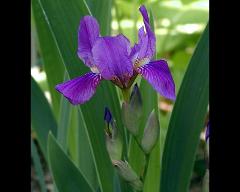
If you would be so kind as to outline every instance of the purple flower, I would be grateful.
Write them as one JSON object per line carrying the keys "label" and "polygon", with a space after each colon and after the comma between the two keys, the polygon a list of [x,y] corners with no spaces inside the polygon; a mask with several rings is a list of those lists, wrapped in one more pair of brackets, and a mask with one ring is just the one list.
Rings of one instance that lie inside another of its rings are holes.
{"label": "purple flower", "polygon": [[81,104],[89,100],[94,94],[101,80],[109,80],[122,89],[126,89],[130,88],[138,74],[139,74],[151,84],[155,90],[168,99],[175,99],[175,85],[166,61],[162,60],[150,61],[155,54],[156,38],[150,27],[148,14],[145,6],[141,6],[139,9],[143,17],[144,26],[139,29],[138,34],[138,42],[132,48],[128,39],[122,34],[113,37],[107,36],[101,37],[100,35],[98,22],[93,16],[86,16],[81,20],[78,35],[78,51],[77,51],[79,58],[93,71],[84,75],[60,84],[56,86],[56,90],[63,94],[73,105]]}

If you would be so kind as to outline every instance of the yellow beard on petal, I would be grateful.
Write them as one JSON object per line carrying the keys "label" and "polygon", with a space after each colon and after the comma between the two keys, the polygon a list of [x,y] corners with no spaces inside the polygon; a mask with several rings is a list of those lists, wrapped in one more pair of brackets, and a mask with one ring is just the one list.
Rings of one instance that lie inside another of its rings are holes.
{"label": "yellow beard on petal", "polygon": [[99,73],[99,71],[97,67],[95,66],[94,66],[90,68],[93,73]]}
{"label": "yellow beard on petal", "polygon": [[149,63],[150,61],[150,59],[148,58],[139,59],[137,58],[134,62],[134,67],[137,67],[135,68],[143,66],[144,65]]}

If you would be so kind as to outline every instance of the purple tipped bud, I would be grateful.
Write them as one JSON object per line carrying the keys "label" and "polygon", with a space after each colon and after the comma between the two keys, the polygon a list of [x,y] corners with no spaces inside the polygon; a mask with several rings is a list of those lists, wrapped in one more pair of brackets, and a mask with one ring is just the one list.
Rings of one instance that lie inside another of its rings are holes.
{"label": "purple tipped bud", "polygon": [[108,125],[112,122],[112,115],[108,107],[105,107],[104,120]]}
{"label": "purple tipped bud", "polygon": [[130,96],[130,105],[136,107],[141,106],[142,104],[142,100],[139,88],[138,87],[137,82],[134,86],[133,90]]}
{"label": "purple tipped bud", "polygon": [[106,147],[109,155],[112,160],[116,160],[121,159],[122,149],[122,145],[118,132],[116,123],[110,111],[106,106],[105,108],[104,121],[106,122],[106,126],[105,130],[106,136],[105,134]]}

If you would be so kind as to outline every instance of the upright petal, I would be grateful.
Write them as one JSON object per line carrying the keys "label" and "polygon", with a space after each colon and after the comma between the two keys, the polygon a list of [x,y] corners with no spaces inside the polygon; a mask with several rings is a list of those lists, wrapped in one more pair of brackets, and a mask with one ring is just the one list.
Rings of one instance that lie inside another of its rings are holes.
{"label": "upright petal", "polygon": [[169,99],[175,100],[176,96],[175,95],[175,85],[166,61],[164,60],[158,60],[156,61],[151,62],[138,68],[137,67],[137,72],[143,76],[153,87],[156,91],[157,91],[163,96]]}
{"label": "upright petal", "polygon": [[98,74],[96,74],[91,72],[84,75],[65,82],[61,84],[59,84],[55,87],[57,91],[58,91],[66,97],[73,105],[82,104],[90,99],[94,94],[98,85],[99,85],[101,78],[102,77]]}
{"label": "upright petal", "polygon": [[[139,29],[138,34],[138,43],[133,46],[131,50],[130,56],[132,60],[136,60],[134,59],[139,58],[139,53],[140,49],[145,50],[147,49],[147,42],[148,38],[145,38],[144,26],[143,28],[143,26]],[[143,47],[144,46],[146,47]]]}
{"label": "upright petal", "polygon": [[93,56],[95,63],[96,66],[104,79],[111,80],[116,77],[124,81],[126,77],[131,77],[131,76],[133,72],[133,68],[130,58],[129,60],[130,48],[130,43],[126,37],[122,35],[117,35],[119,36],[111,37],[102,37],[97,40],[92,50]]}
{"label": "upright petal", "polygon": [[137,51],[135,50],[138,49],[138,51],[135,55],[136,55],[137,53],[137,58],[140,59],[147,58],[151,59],[155,53],[156,47],[155,49],[156,43],[156,39],[155,35],[152,31],[151,28],[147,11],[145,7],[145,6],[142,5],[139,9],[142,15],[146,32],[146,34],[143,27],[140,28],[138,32],[138,43],[136,48],[135,46],[133,50],[132,48],[132,51],[131,55],[134,55],[133,53]]}
{"label": "upright petal", "polygon": [[100,36],[99,31],[99,26],[97,21],[94,17],[90,16],[85,16],[80,22],[80,24],[78,34],[78,52],[77,50],[78,55],[88,67],[92,67],[94,63],[93,64],[92,52],[92,48],[94,44],[99,37]]}

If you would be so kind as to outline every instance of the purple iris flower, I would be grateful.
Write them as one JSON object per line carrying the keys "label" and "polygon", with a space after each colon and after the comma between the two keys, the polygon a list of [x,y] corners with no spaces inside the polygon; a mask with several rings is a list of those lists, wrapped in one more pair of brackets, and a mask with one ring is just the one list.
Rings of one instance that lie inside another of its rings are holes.
{"label": "purple iris flower", "polygon": [[132,48],[129,41],[122,33],[114,37],[106,36],[100,36],[99,25],[96,19],[91,16],[85,16],[80,22],[78,34],[78,48],[77,53],[80,59],[83,60],[84,64],[92,70],[84,75],[65,82],[56,86],[56,90],[63,94],[73,105],[81,104],[89,100],[94,94],[101,80],[109,80],[122,89],[126,89],[130,88],[138,74],[139,74],[151,84],[155,90],[168,99],[175,99],[175,85],[166,61],[162,60],[151,61],[155,53],[156,42],[156,38],[150,26],[148,14],[145,6],[141,6],[139,9],[143,17],[144,25],[138,30],[138,42]]}

